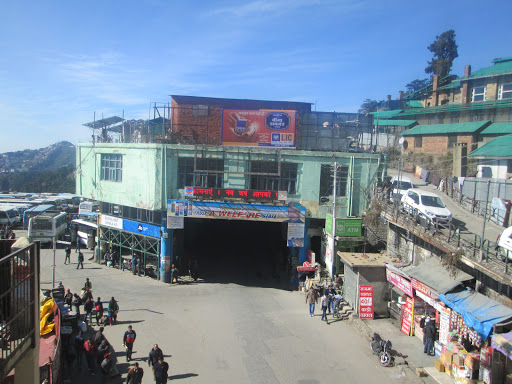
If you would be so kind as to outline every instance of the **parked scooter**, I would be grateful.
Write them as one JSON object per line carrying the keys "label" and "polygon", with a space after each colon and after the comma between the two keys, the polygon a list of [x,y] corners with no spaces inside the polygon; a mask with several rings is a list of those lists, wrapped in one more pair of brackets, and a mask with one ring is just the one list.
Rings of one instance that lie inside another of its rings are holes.
{"label": "parked scooter", "polygon": [[382,340],[379,334],[375,333],[371,339],[370,346],[373,353],[379,357],[380,362],[382,366],[387,367],[393,364],[394,360],[390,353],[391,348],[392,344],[390,340],[386,341]]}

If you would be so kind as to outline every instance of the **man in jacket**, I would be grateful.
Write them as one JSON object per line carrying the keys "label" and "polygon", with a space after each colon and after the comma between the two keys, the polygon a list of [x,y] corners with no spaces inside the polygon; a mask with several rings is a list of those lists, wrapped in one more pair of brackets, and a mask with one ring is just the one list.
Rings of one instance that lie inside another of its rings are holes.
{"label": "man in jacket", "polygon": [[135,362],[133,367],[128,371],[127,379],[126,383],[129,384],[141,384],[144,373],[142,368],[141,368],[137,362]]}
{"label": "man in jacket", "polygon": [[318,295],[316,290],[312,287],[311,287],[306,294],[306,303],[309,304],[309,311],[310,317],[314,317],[315,304],[318,303]]}
{"label": "man in jacket", "polygon": [[[85,314],[84,320],[87,324],[92,325],[92,317],[93,303],[90,297],[89,296],[84,304],[84,308]],[[89,319],[89,321],[86,320]]]}
{"label": "man in jacket", "polygon": [[72,304],[73,299],[73,295],[70,290],[71,289],[67,289],[67,291],[64,297],[64,301],[67,305],[71,306]]}
{"label": "man in jacket", "polygon": [[435,326],[434,321],[431,320],[430,317],[426,317],[425,321],[424,332],[424,340],[425,338],[424,347],[424,353],[434,356],[434,339],[436,334],[436,330]]}
{"label": "man in jacket", "polygon": [[322,296],[321,302],[322,312],[322,316],[321,320],[324,321],[328,322],[327,315],[327,310],[329,305],[330,297],[330,296],[326,289],[324,296]]}
{"label": "man in jacket", "polygon": [[129,325],[128,328],[123,337],[123,343],[126,349],[126,360],[128,363],[131,359],[132,351],[134,342],[136,338],[136,332],[133,330],[131,325]]}
{"label": "man in jacket", "polygon": [[81,269],[83,269],[83,265],[84,257],[83,253],[80,251],[79,250],[78,261],[77,268],[78,270],[81,265]]}
{"label": "man in jacket", "polygon": [[167,362],[163,361],[163,359],[159,359],[155,364],[154,366],[154,370],[155,380],[156,384],[164,384],[167,382],[169,366]]}
{"label": "man in jacket", "polygon": [[162,350],[158,347],[158,344],[155,344],[153,348],[150,350],[148,360],[148,366],[152,367],[154,374],[154,366],[158,361],[159,360],[163,360],[163,354]]}
{"label": "man in jacket", "polygon": [[94,303],[96,314],[96,318],[97,326],[101,325],[100,324],[100,320],[103,316],[104,309],[100,297],[98,297],[96,302]]}

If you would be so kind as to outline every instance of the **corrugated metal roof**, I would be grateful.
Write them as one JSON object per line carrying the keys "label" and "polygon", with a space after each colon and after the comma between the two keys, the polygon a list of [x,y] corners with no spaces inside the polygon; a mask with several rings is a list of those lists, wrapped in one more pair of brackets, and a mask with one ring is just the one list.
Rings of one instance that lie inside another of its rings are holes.
{"label": "corrugated metal roof", "polygon": [[512,158],[512,135],[507,135],[505,136],[501,136],[483,145],[469,154],[469,156],[474,157],[499,158]]}
{"label": "corrugated metal roof", "polygon": [[456,123],[450,124],[420,125],[413,128],[402,133],[403,136],[424,135],[442,135],[464,133],[473,133],[477,131],[481,128],[485,127],[491,123],[490,121],[479,121],[477,122]]}
{"label": "corrugated metal roof", "polygon": [[483,77],[494,75],[498,75],[508,73],[512,73],[512,56],[507,58],[502,58],[493,60],[494,65],[484,68],[478,70],[474,72],[468,77],[463,77],[465,80],[474,78]]}
{"label": "corrugated metal roof", "polygon": [[493,123],[480,132],[480,135],[503,134],[501,135],[508,134],[512,134],[512,122],[501,122],[499,123]]}
{"label": "corrugated metal roof", "polygon": [[400,117],[405,116],[413,116],[421,114],[428,114],[439,113],[454,112],[470,110],[492,109],[505,108],[512,108],[512,99],[507,99],[495,101],[497,100],[490,101],[470,103],[452,103],[445,105],[435,107],[431,107],[414,109],[405,110],[399,114]]}
{"label": "corrugated metal roof", "polygon": [[416,120],[384,120],[379,119],[378,121],[373,121],[379,126],[394,126],[409,127],[417,124]]}
{"label": "corrugated metal roof", "polygon": [[424,108],[424,107],[423,103],[419,100],[411,100],[406,103],[409,107],[414,108]]}
{"label": "corrugated metal roof", "polygon": [[434,289],[439,293],[443,294],[450,291],[461,283],[473,279],[471,275],[459,270],[456,276],[452,277],[446,268],[441,263],[437,257],[432,257],[418,266],[405,268],[402,270],[410,276]]}
{"label": "corrugated metal roof", "polygon": [[374,120],[378,118],[381,119],[389,119],[394,117],[401,113],[404,110],[392,110],[388,111],[384,111],[374,112],[369,112],[374,116]]}
{"label": "corrugated metal roof", "polygon": [[438,90],[450,89],[454,89],[459,88],[461,87],[461,83],[458,79],[446,85],[439,87]]}

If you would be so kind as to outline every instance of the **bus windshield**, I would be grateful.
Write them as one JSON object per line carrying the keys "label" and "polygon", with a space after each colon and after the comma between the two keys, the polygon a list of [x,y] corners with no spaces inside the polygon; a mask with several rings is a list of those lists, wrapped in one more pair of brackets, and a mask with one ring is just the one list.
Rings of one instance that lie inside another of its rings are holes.
{"label": "bus windshield", "polygon": [[43,220],[34,218],[33,220],[32,218],[32,229],[35,230],[52,230],[52,221],[51,219],[47,219]]}

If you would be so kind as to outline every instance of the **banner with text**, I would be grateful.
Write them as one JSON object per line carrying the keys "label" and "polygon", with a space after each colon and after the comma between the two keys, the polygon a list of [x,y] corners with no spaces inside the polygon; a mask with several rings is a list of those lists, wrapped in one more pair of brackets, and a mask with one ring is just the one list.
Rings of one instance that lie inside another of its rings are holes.
{"label": "banner with text", "polygon": [[297,111],[293,110],[268,110],[264,109],[256,110],[244,110],[224,109],[222,120],[222,144],[236,146],[253,146],[283,148],[295,148]]}
{"label": "banner with text", "polygon": [[305,217],[305,207],[295,202],[282,206],[258,204],[230,203],[202,201],[176,200],[168,200],[167,209],[167,217],[180,216],[190,218],[232,219],[239,220],[263,221],[293,223],[304,223]]}

